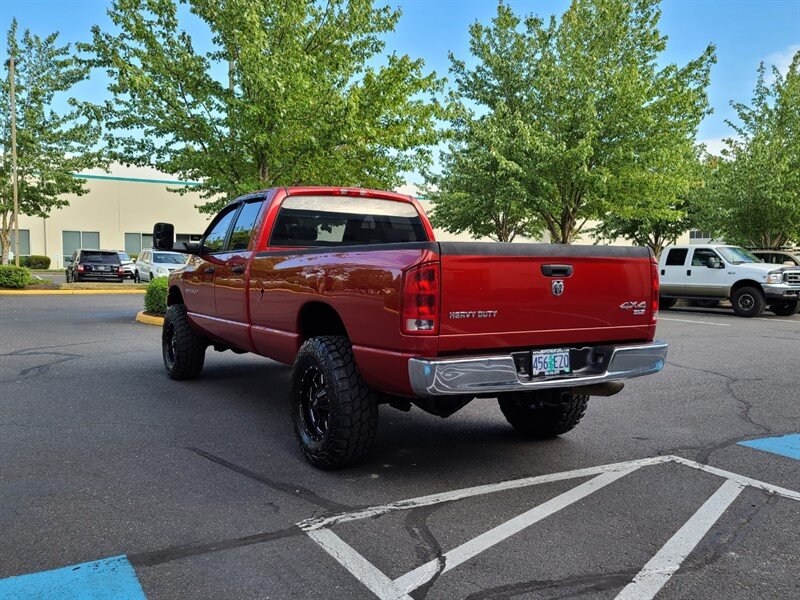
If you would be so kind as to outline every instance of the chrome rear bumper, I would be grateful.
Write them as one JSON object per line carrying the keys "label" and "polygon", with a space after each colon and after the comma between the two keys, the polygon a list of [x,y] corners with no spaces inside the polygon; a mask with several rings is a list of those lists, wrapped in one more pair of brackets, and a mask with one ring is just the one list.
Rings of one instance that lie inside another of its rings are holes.
{"label": "chrome rear bumper", "polygon": [[409,376],[412,388],[418,396],[461,395],[527,391],[550,388],[570,388],[633,378],[655,373],[662,369],[666,361],[667,342],[657,340],[646,344],[597,346],[580,350],[588,353],[586,365],[569,375],[530,378],[519,373],[517,364],[511,355],[462,357],[433,359],[412,358],[408,363]]}

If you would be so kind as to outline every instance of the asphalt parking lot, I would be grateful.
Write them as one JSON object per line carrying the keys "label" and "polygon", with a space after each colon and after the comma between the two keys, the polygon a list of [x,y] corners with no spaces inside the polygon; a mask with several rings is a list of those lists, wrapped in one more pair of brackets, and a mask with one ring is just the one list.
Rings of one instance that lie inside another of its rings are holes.
{"label": "asphalt parking lot", "polygon": [[113,577],[121,598],[161,598],[649,598],[798,598],[800,589],[800,460],[738,443],[800,432],[800,316],[742,319],[723,309],[680,309],[663,312],[657,336],[670,342],[669,363],[659,375],[631,381],[620,395],[592,400],[583,422],[572,433],[546,443],[522,441],[505,422],[495,401],[479,399],[449,419],[382,408],[378,439],[367,464],[331,474],[307,466],[294,442],[286,399],[289,368],[257,357],[210,352],[202,378],[185,384],[168,380],[161,363],[158,328],[133,322],[140,296],[0,296],[0,597],[35,589],[18,577],[14,593],[3,579],[66,567],[74,574],[81,563],[112,560],[81,568]]}

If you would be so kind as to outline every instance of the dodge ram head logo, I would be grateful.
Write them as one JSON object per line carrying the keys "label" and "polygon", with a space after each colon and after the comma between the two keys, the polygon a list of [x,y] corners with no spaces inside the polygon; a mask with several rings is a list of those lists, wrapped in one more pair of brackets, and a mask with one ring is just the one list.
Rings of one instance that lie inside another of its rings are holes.
{"label": "dodge ram head logo", "polygon": [[556,280],[552,282],[551,289],[554,296],[560,296],[564,291],[565,286],[563,280]]}
{"label": "dodge ram head logo", "polygon": [[619,308],[622,310],[632,310],[634,315],[644,315],[647,307],[647,301],[628,301],[621,304]]}

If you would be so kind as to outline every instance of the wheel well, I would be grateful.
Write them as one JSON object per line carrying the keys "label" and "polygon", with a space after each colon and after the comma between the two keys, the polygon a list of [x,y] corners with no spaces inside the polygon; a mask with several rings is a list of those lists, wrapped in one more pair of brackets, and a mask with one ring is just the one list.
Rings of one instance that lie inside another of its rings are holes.
{"label": "wheel well", "polygon": [[184,304],[184,303],[180,289],[176,286],[172,286],[169,290],[167,300],[167,306],[171,306],[175,304]]}
{"label": "wheel well", "polygon": [[312,302],[305,305],[301,310],[298,319],[298,330],[303,341],[317,336],[326,335],[340,335],[348,337],[346,329],[343,322],[337,312],[329,305],[319,302]]}
{"label": "wheel well", "polygon": [[730,292],[731,296],[739,289],[743,287],[754,287],[759,290],[763,293],[763,289],[760,283],[753,280],[749,280],[745,279],[736,282],[731,288]]}

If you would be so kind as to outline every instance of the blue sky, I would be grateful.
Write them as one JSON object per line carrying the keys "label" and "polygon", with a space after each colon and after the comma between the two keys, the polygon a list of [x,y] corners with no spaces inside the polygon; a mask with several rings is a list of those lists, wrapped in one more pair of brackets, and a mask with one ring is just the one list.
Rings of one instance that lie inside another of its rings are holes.
{"label": "blue sky", "polygon": [[[800,0],[665,0],[662,5],[661,31],[670,37],[664,61],[682,64],[699,55],[708,43],[716,44],[718,61],[713,70],[709,94],[714,113],[705,119],[698,133],[698,140],[715,140],[731,133],[723,120],[734,117],[728,101],[749,101],[756,78],[756,69],[760,61],[787,66],[793,53],[800,49]],[[459,57],[468,57],[468,25],[476,20],[487,22],[495,12],[496,0],[395,0],[392,4],[401,6],[403,14],[395,33],[388,38],[388,50],[423,58],[428,67],[446,75],[449,64],[447,53],[452,50]],[[5,33],[12,18],[16,17],[22,26],[42,35],[58,30],[64,42],[88,41],[90,28],[94,23],[108,28],[110,23],[105,13],[108,4],[107,0],[0,0],[0,25]],[[543,17],[562,13],[568,5],[567,0],[511,0],[507,2],[518,13],[533,13]],[[104,83],[100,76],[80,87],[80,93],[88,98],[99,99],[104,95]]]}

